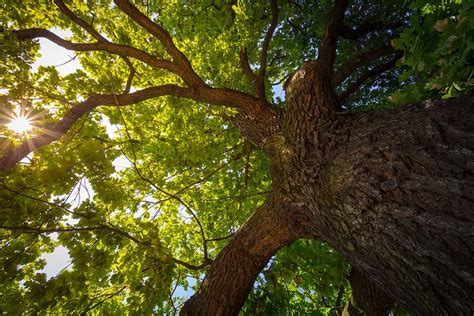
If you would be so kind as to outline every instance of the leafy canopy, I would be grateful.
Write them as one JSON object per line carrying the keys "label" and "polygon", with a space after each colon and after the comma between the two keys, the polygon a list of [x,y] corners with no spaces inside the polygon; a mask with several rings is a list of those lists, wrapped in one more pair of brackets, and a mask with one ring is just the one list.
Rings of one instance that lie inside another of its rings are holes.
{"label": "leafy canopy", "polygon": [[[62,138],[36,151],[10,172],[4,172],[0,179],[0,311],[12,314],[42,312],[64,314],[92,311],[108,314],[129,311],[135,313],[173,313],[198,286],[210,262],[226,244],[231,236],[261,202],[270,189],[267,157],[251,143],[243,138],[227,119],[235,110],[172,96],[165,96],[136,103],[127,107],[103,106],[81,117]],[[59,9],[61,3],[111,42],[137,48],[159,58],[170,58],[163,45],[109,1],[83,1],[7,0],[0,5],[0,98],[2,114],[0,118],[0,144],[3,155],[35,134],[42,133],[64,116],[73,105],[97,94],[120,94],[129,87],[133,91],[166,84],[183,85],[183,79],[170,71],[155,68],[139,60],[101,51],[76,51],[74,57],[82,67],[73,73],[61,74],[55,66],[32,67],[40,48],[38,41],[20,40],[14,31],[41,27],[66,36],[73,43],[93,43],[97,38]],[[354,52],[375,49],[388,40],[404,54],[396,69],[366,81],[344,101],[345,107],[357,110],[377,104],[384,106],[468,92],[473,89],[474,7],[469,3],[417,1],[401,7],[399,0],[367,4],[354,0],[346,18],[348,24],[359,25],[368,20],[383,24],[375,37],[362,38],[356,45],[348,39],[340,42],[336,64],[341,67]],[[253,94],[252,82],[243,74],[240,53],[245,52],[251,70],[257,71],[266,33],[273,19],[270,4],[263,1],[202,0],[198,1],[137,1],[133,4],[170,33],[178,49],[185,53],[197,74],[210,86],[230,88]],[[342,306],[351,293],[345,277],[349,270],[342,257],[322,242],[299,241],[277,253],[260,275],[243,311],[250,314],[275,314],[298,310],[303,313],[330,314]],[[285,108],[281,86],[303,61],[315,58],[332,1],[278,1],[278,21],[268,52],[265,84],[267,96],[278,107]],[[5,127],[15,108],[25,112],[33,119],[34,130],[26,134],[18,134]],[[59,248],[66,249],[70,260],[56,275],[46,275],[44,255]],[[337,89],[343,94],[359,76],[389,61],[388,55],[350,74]]]}

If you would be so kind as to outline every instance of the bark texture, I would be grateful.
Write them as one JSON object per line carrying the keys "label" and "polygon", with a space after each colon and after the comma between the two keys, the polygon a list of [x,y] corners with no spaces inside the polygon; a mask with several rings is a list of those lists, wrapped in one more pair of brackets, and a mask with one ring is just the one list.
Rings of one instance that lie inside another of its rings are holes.
{"label": "bark texture", "polygon": [[349,278],[352,289],[352,295],[341,316],[373,316],[388,315],[389,312],[394,303],[393,299],[388,296],[380,287],[370,280],[368,276],[363,272],[353,268]]}
{"label": "bark texture", "polygon": [[318,72],[317,65],[302,70],[306,73],[299,74],[311,80],[293,80],[288,95],[288,112],[284,126],[285,138],[292,156],[288,168],[293,171],[286,174],[287,193],[294,202],[306,205],[313,214],[313,223],[325,240],[342,252],[352,265],[364,272],[377,284],[388,291],[393,298],[407,307],[413,314],[422,315],[470,314],[474,311],[474,270],[471,265],[474,254],[474,116],[473,97],[438,104],[426,103],[402,107],[391,111],[386,110],[364,113],[338,115],[324,110],[332,107],[326,85],[310,71]]}
{"label": "bark texture", "polygon": [[[386,313],[388,302],[396,301],[415,315],[473,314],[474,310],[474,271],[472,264],[474,253],[474,96],[435,103],[428,102],[400,107],[393,110],[382,110],[362,113],[337,113],[338,102],[333,90],[330,76],[320,76],[318,62],[308,62],[294,75],[287,89],[287,109],[283,118],[282,129],[265,142],[264,147],[269,156],[274,188],[278,195],[273,196],[245,224],[236,236],[217,258],[197,294],[185,304],[182,315],[236,315],[243,304],[257,275],[276,251],[296,238],[318,235],[342,253],[345,257],[366,279],[369,286],[355,287],[352,308],[356,306],[360,314]],[[377,300],[360,299],[374,296],[377,291]]]}
{"label": "bark texture", "polygon": [[415,106],[407,107],[399,110],[357,115],[347,120],[341,129],[346,131],[347,142],[331,152],[323,160],[326,165],[319,176],[314,192],[316,197],[315,218],[322,233],[354,265],[366,272],[414,314],[427,315],[448,314],[456,311],[462,314],[471,314],[474,310],[474,270],[472,266],[474,255],[474,115],[472,99],[430,108]]}

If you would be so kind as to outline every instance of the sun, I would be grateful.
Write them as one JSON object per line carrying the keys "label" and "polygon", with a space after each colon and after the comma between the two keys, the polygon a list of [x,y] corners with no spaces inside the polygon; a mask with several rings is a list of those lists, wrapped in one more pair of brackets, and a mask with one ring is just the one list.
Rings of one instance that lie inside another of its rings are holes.
{"label": "sun", "polygon": [[7,125],[8,128],[19,134],[27,132],[33,128],[30,121],[26,116],[20,115],[15,115],[11,122]]}

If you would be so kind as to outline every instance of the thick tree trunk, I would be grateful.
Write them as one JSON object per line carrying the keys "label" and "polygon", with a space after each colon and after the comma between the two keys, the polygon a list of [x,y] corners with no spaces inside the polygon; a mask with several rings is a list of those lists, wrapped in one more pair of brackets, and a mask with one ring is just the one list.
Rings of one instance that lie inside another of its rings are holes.
{"label": "thick tree trunk", "polygon": [[406,306],[410,312],[421,315],[472,314],[474,310],[474,270],[472,264],[474,256],[474,97],[437,104],[425,103],[388,110],[354,114],[338,114],[324,110],[332,108],[332,98],[324,78],[317,77],[317,64],[301,68],[302,73],[289,85],[288,110],[284,125],[285,138],[290,156],[287,178],[288,195],[294,202],[306,205],[313,212],[313,222],[325,240],[344,254],[351,264],[367,274],[373,282],[383,288],[397,301]]}
{"label": "thick tree trunk", "polygon": [[316,62],[307,62],[295,74],[287,90],[287,108],[283,119],[282,132],[267,142],[265,147],[270,158],[274,186],[279,198],[272,197],[254,214],[217,258],[198,292],[184,305],[183,314],[204,315],[237,315],[257,275],[276,251],[296,238],[308,235],[308,231],[317,231],[321,237],[342,253],[351,264],[368,278],[373,286],[383,290],[415,315],[473,314],[474,310],[474,270],[472,266],[474,249],[474,96],[437,104],[425,103],[407,106],[396,109],[353,114],[335,112],[338,106],[329,76],[321,76]]}

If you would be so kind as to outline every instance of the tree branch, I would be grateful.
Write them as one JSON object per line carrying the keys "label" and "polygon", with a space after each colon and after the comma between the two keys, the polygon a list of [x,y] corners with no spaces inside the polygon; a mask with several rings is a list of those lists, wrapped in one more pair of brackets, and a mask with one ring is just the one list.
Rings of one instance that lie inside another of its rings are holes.
{"label": "tree branch", "polygon": [[222,237],[212,238],[206,240],[209,242],[214,242],[224,240],[232,237],[236,233],[230,233],[229,235]]}
{"label": "tree branch", "polygon": [[[101,42],[108,43],[109,41],[94,29],[92,25],[80,18],[75,14],[66,6],[62,0],[54,0],[54,2],[60,9],[69,19],[75,23],[80,26],[96,39],[97,41]],[[130,73],[128,77],[124,93],[129,93],[130,91],[132,81],[136,71],[133,65],[130,60],[126,57],[122,57],[125,62],[130,69]]]}
{"label": "tree branch", "polygon": [[125,88],[123,93],[127,95],[130,91],[133,79],[136,73],[136,70],[132,63],[128,58],[124,57],[123,59],[129,68],[130,70],[129,76],[128,76]]}
{"label": "tree branch", "polygon": [[146,182],[156,190],[164,194],[169,197],[174,199],[184,206],[188,212],[193,218],[196,222],[199,228],[203,244],[203,249],[204,255],[203,262],[200,266],[204,266],[209,264],[210,260],[208,256],[208,252],[207,241],[202,223],[201,222],[191,207],[181,199],[178,195],[170,193],[159,187],[152,181],[146,177],[142,175],[142,174],[139,170],[137,164],[136,166],[136,161],[130,161],[133,165],[139,177]]}
{"label": "tree branch", "polygon": [[96,298],[94,298],[86,308],[84,311],[82,311],[80,315],[83,316],[87,315],[88,312],[94,309],[106,301],[110,299],[119,294],[126,289],[126,286],[124,286],[117,291],[113,293],[102,295],[106,297],[93,305],[91,307],[90,305],[94,300]]}
{"label": "tree branch", "polygon": [[241,67],[248,80],[251,82],[254,89],[257,97],[261,99],[266,100],[265,88],[265,77],[267,65],[267,59],[269,47],[270,42],[274,32],[278,23],[278,13],[277,0],[271,0],[271,5],[272,17],[270,26],[265,35],[262,45],[262,49],[260,59],[260,68],[258,74],[255,74],[251,68],[248,59],[246,48],[242,47],[239,54]]}
{"label": "tree branch", "polygon": [[131,3],[127,0],[113,0],[117,7],[127,15],[134,21],[158,39],[162,44],[167,52],[172,58],[174,63],[180,66],[182,70],[181,77],[189,86],[200,86],[205,85],[204,81],[195,73],[190,62],[187,58],[175,45],[169,33],[159,25],[155,23],[140,11]]}
{"label": "tree branch", "polygon": [[331,11],[329,20],[326,26],[325,33],[319,50],[319,54],[317,60],[319,68],[321,73],[329,76],[332,70],[336,55],[337,39],[338,35],[337,31],[343,22],[345,12],[348,4],[348,0],[336,0]]}
{"label": "tree branch", "polygon": [[229,243],[218,255],[196,293],[186,302],[181,311],[181,315],[236,315],[250,292],[257,276],[276,252],[296,239],[303,237],[311,237],[315,232],[305,224],[308,219],[305,214],[299,213],[298,209],[281,200],[278,194],[273,193],[268,195],[266,200],[239,229]]}
{"label": "tree branch", "polygon": [[182,72],[177,65],[170,61],[158,58],[136,48],[125,45],[118,44],[107,42],[83,43],[75,43],[65,40],[48,30],[40,28],[29,28],[31,29],[15,30],[12,32],[18,39],[25,40],[29,40],[39,38],[45,38],[66,49],[76,51],[103,51],[124,57],[131,57],[141,61],[153,67],[166,70],[181,76]]}
{"label": "tree branch", "polygon": [[[149,19],[127,0],[115,0],[118,7],[137,23],[159,39],[173,59],[173,61],[157,58],[137,48],[109,42],[103,37],[89,24],[75,15],[61,0],[56,0],[56,4],[69,18],[89,32],[99,42],[89,43],[74,43],[66,40],[45,29],[35,28],[12,31],[17,38],[23,40],[41,38],[46,38],[60,46],[70,50],[81,51],[102,51],[121,56],[129,66],[130,70],[125,89],[126,94],[94,95],[72,107],[60,121],[40,135],[33,137],[17,147],[11,149],[0,158],[0,171],[9,169],[35,149],[42,147],[54,141],[66,133],[78,119],[95,108],[102,105],[118,106],[131,104],[164,95],[171,95],[188,98],[193,100],[233,107],[240,109],[237,127],[245,131],[250,130],[245,126],[253,124],[256,119],[263,114],[266,107],[270,107],[268,102],[264,102],[250,95],[231,89],[214,89],[206,85],[202,80],[193,70],[190,63],[181,51],[177,49],[168,33],[162,28]],[[190,88],[186,88],[171,84],[148,88],[133,93],[129,93],[135,70],[127,57],[131,57],[141,61],[153,67],[170,71],[183,79]],[[268,137],[267,132],[274,132],[275,127],[271,126],[255,134],[253,141],[262,145]],[[272,124],[277,117],[274,110],[269,109],[267,116],[272,119]],[[266,37],[269,41],[275,27],[271,27]],[[269,44],[265,44],[266,49],[262,53],[262,61],[266,61],[266,50]],[[276,9],[276,2],[272,2],[274,14]],[[253,121],[245,123],[243,119]],[[275,15],[272,21],[276,21]]]}
{"label": "tree branch", "polygon": [[176,278],[176,282],[169,294],[168,296],[168,300],[173,310],[173,315],[177,315],[177,309],[174,303],[173,296],[179,284],[179,283],[181,276],[181,271],[178,271],[178,274]]}
{"label": "tree branch", "polygon": [[385,63],[375,67],[362,74],[354,83],[347,88],[347,90],[342,93],[338,96],[339,101],[342,102],[348,98],[361,86],[370,78],[379,75],[384,72],[392,68],[396,65],[397,60],[402,57],[402,53],[397,53],[391,60]]}
{"label": "tree branch", "polygon": [[354,29],[349,26],[342,24],[338,26],[337,31],[338,35],[344,39],[355,40],[371,32],[382,29],[385,25],[379,21],[372,22],[366,21],[365,20],[358,28]]}
{"label": "tree branch", "polygon": [[202,264],[198,265],[194,265],[184,261],[175,258],[171,259],[177,264],[181,265],[191,270],[200,270],[206,267],[206,266],[210,266],[212,264],[212,260],[209,259],[203,262]]}
{"label": "tree branch", "polygon": [[62,0],[54,0],[54,2],[59,9],[73,22],[80,26],[90,34],[97,40],[101,42],[108,42],[106,38],[105,38],[94,29],[92,25],[80,18],[75,14],[66,6]]}
{"label": "tree branch", "polygon": [[362,65],[368,63],[381,57],[387,55],[394,53],[395,49],[389,45],[380,47],[366,51],[360,51],[355,54],[351,59],[346,62],[332,75],[332,79],[334,86],[338,86],[340,84]]}
{"label": "tree branch", "polygon": [[251,109],[254,104],[258,102],[256,98],[234,90],[226,89],[216,89],[208,87],[202,87],[199,89],[192,89],[169,84],[161,86],[147,88],[133,93],[116,95],[112,94],[94,95],[72,107],[58,123],[44,133],[34,137],[26,141],[19,146],[12,149],[2,157],[0,159],[0,170],[8,170],[34,150],[49,144],[64,135],[72,126],[72,125],[84,115],[99,106],[105,105],[112,106],[121,106],[128,105],[165,95],[170,95],[182,97],[197,101],[243,109]]}
{"label": "tree branch", "polygon": [[245,47],[241,47],[240,54],[239,53],[241,67],[248,80],[252,83],[252,85],[256,92],[257,86],[256,88],[257,77],[251,68],[249,63],[247,54],[246,49]]}
{"label": "tree branch", "polygon": [[[71,211],[62,205],[59,205],[55,203],[32,196],[26,194],[10,188],[10,187],[0,184],[0,188],[4,189],[10,192],[32,200],[40,202],[46,205],[47,205],[61,209],[66,212],[71,213]],[[69,197],[70,196],[66,197],[69,198]]]}
{"label": "tree branch", "polygon": [[53,233],[74,232],[87,231],[100,230],[105,228],[103,227],[98,226],[88,227],[75,227],[53,228],[48,228],[43,229],[39,227],[38,228],[26,226],[8,226],[0,225],[0,229],[4,229],[12,231],[18,231],[22,233],[35,233],[39,234],[48,233]]}
{"label": "tree branch", "polygon": [[[108,225],[99,223],[98,226],[86,227],[65,227],[47,228],[23,226],[14,226],[0,225],[0,229],[2,229],[24,233],[34,234],[51,233],[65,233],[85,231],[104,230],[108,230],[121,235],[133,241],[138,244],[142,242],[128,233],[110,225],[109,223]],[[206,257],[202,264],[198,265],[194,265],[178,259],[172,258],[174,262],[192,270],[199,270],[210,265],[213,261]],[[11,192],[46,204],[61,208],[73,214],[73,212],[57,204],[26,195],[1,185],[1,187],[6,189]],[[234,234],[231,234],[225,237],[210,239],[206,241],[216,241],[225,239],[230,237]],[[81,214],[80,214],[82,217],[87,217]]]}
{"label": "tree branch", "polygon": [[81,227],[45,228],[38,227],[38,228],[26,226],[7,226],[1,225],[0,229],[4,229],[13,231],[17,231],[23,233],[34,233],[38,234],[49,233],[61,233],[74,232],[87,231],[104,230],[108,230],[119,234],[135,242],[136,243],[140,243],[140,241],[134,237],[123,231],[114,227],[106,226],[108,225],[99,224],[98,226],[86,227]]}
{"label": "tree branch", "polygon": [[20,81],[21,81],[21,83],[26,85],[30,88],[38,92],[47,98],[54,100],[66,105],[71,105],[71,102],[70,102],[64,97],[60,95],[56,95],[50,92],[40,88],[36,86],[26,79],[17,75],[15,72],[11,72],[10,74]]}
{"label": "tree branch", "polygon": [[219,198],[209,199],[203,199],[203,201],[216,201],[234,199],[238,199],[250,197],[252,196],[265,195],[273,191],[269,190],[268,191],[264,191],[246,194],[229,196],[224,196]]}
{"label": "tree branch", "polygon": [[131,139],[129,131],[128,126],[123,116],[120,111],[120,115],[124,124],[127,136],[130,142],[130,144],[134,158],[133,161],[122,151],[122,152],[127,159],[133,166],[137,174],[142,180],[146,182],[157,191],[164,194],[169,197],[174,199],[186,208],[191,215],[197,223],[199,227],[203,244],[204,257],[201,265],[197,266],[187,263],[177,259],[173,259],[175,262],[191,269],[198,270],[205,266],[210,264],[213,261],[209,259],[208,254],[207,240],[205,236],[204,229],[199,219],[193,210],[176,194],[170,193],[163,189],[159,187],[152,181],[148,178],[143,175],[139,169],[136,162],[137,159],[133,143]]}

